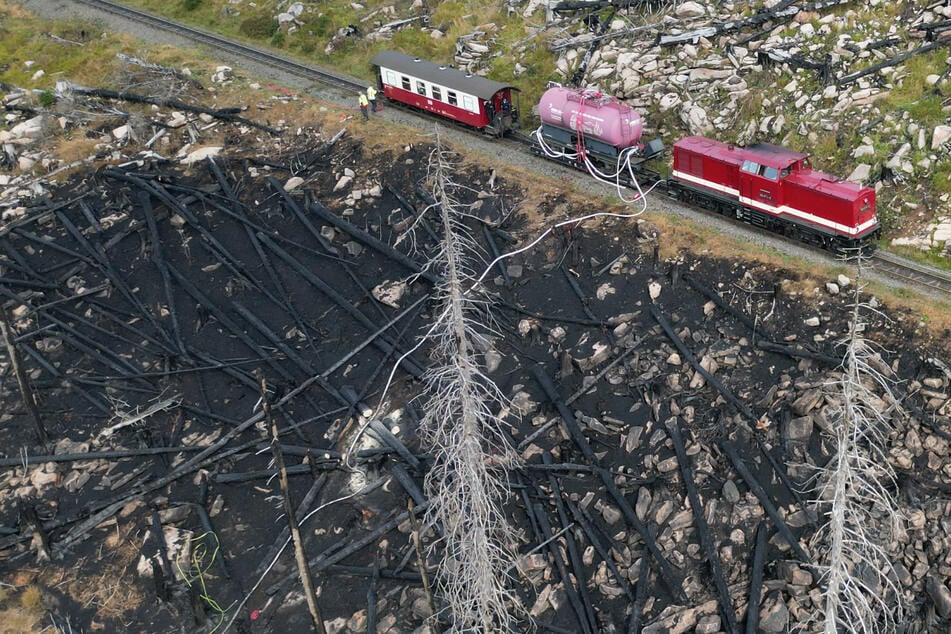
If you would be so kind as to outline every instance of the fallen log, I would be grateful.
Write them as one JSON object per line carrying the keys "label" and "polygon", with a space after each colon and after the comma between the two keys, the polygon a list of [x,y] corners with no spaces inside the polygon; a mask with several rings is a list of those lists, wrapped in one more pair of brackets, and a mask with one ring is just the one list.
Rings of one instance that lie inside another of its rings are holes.
{"label": "fallen log", "polygon": [[[549,555],[554,563],[577,620],[580,630],[588,634],[593,634],[596,630],[592,628],[588,616],[588,608],[584,603],[580,595],[579,588],[575,587],[571,580],[565,563],[561,555],[561,550],[553,542],[552,529],[544,509],[540,503],[535,503],[534,512],[538,521],[543,536],[548,544]],[[576,577],[579,587],[584,587],[584,577]]]}
{"label": "fallen log", "polygon": [[271,412],[266,381],[263,374],[259,374],[261,404],[264,415],[271,434],[271,449],[275,465],[279,475],[279,482],[282,495],[284,514],[289,528],[299,575],[314,630],[318,634],[325,634],[324,624],[316,598],[313,581],[307,562],[299,526],[290,494],[287,469],[285,465],[279,439],[280,435],[278,425]]}
{"label": "fallen log", "polygon": [[569,270],[566,263],[562,261],[560,268],[568,283],[573,292],[582,304],[582,308],[589,319],[593,321],[599,321],[597,317],[590,309],[587,298]]}
{"label": "fallen log", "polygon": [[690,273],[683,273],[681,277],[692,287],[697,291],[711,300],[719,307],[743,324],[753,332],[767,339],[771,339],[771,335],[763,327],[748,316],[735,308],[712,289],[697,279]]}
{"label": "fallen log", "polygon": [[188,357],[182,338],[181,331],[174,300],[169,273],[162,252],[162,245],[154,212],[152,208],[150,197],[147,191],[140,189],[137,193],[140,207],[145,215],[152,243],[151,256],[152,262],[158,270],[163,282],[163,288],[170,317],[173,338],[182,356]]}
{"label": "fallen log", "polygon": [[[343,296],[283,249],[270,240],[266,235],[260,233],[256,236],[269,248],[314,286],[354,318],[363,326],[372,332],[378,331],[378,327],[361,311],[352,304]],[[396,347],[395,343],[380,335],[372,339],[372,343],[386,354]],[[417,379],[422,377],[424,370],[416,361],[409,357],[404,360],[403,364],[410,373]]]}
{"label": "fallen log", "polygon": [[815,360],[834,367],[839,366],[843,360],[820,352],[815,352],[799,347],[794,347],[760,339],[756,342],[756,346],[765,351],[781,354],[794,358],[801,358]]}
{"label": "fallen log", "polygon": [[748,420],[754,424],[759,420],[747,406],[734,395],[725,385],[702,366],[691,351],[674,331],[669,322],[656,306],[650,305],[651,314],[680,352],[694,368],[719,394]]}
{"label": "fallen log", "polygon": [[759,500],[761,505],[772,520],[777,529],[800,560],[811,567],[811,559],[802,548],[788,525],[779,513],[768,494],[749,469],[732,443],[726,439],[721,439],[718,443],[733,464],[736,471]]}
{"label": "fallen log", "polygon": [[297,203],[274,177],[269,175],[266,179],[271,186],[281,197],[284,202],[291,210],[300,223],[304,226],[315,240],[331,255],[337,255],[338,251],[313,225]]}
{"label": "fallen log", "polygon": [[49,436],[39,411],[35,394],[30,384],[29,379],[22,366],[20,355],[12,336],[13,331],[5,308],[0,305],[0,330],[10,364],[17,381],[22,401],[33,423],[37,438],[44,447],[49,444]]}
{"label": "fallen log", "polygon": [[[553,473],[549,472],[548,476],[551,492],[562,529],[570,563],[573,573],[578,585],[578,594],[584,609],[584,617],[592,632],[598,632],[598,623],[587,586],[585,573],[574,537],[569,529],[570,525],[564,502],[564,495],[558,480]],[[542,456],[544,464],[551,464],[552,460],[550,452],[544,452]]]}
{"label": "fallen log", "polygon": [[836,81],[837,85],[842,86],[849,84],[860,78],[877,72],[884,68],[895,66],[917,55],[924,54],[947,44],[946,40],[935,41],[924,44],[910,51],[905,52],[859,71],[840,77]]}
{"label": "fallen log", "polygon": [[635,597],[631,584],[627,576],[621,573],[614,560],[614,556],[611,552],[612,545],[605,545],[593,524],[590,520],[590,516],[571,501],[570,497],[565,496],[564,502],[574,518],[575,522],[579,525],[588,537],[589,541],[595,549],[615,579],[630,601],[634,601]]}
{"label": "fallen log", "polygon": [[232,108],[226,109],[215,109],[192,105],[175,99],[169,99],[136,94],[130,92],[96,88],[89,88],[69,83],[67,90],[73,93],[107,99],[112,99],[134,103],[142,103],[172,108],[198,114],[206,114],[214,118],[244,124],[265,131],[274,136],[280,135],[280,131],[267,125],[261,124],[241,116],[237,116]]}
{"label": "fallen log", "polygon": [[409,269],[424,279],[435,284],[438,280],[436,275],[430,271],[424,270],[422,266],[412,260],[407,256],[397,251],[392,247],[333,213],[317,201],[308,206],[311,211],[324,220],[369,247]]}
{"label": "fallen log", "polygon": [[696,527],[719,598],[720,612],[727,632],[738,632],[735,610],[726,579],[723,573],[717,546],[706,520],[703,504],[698,493],[677,418],[673,417],[664,422],[673,443],[677,459]]}
{"label": "fallen log", "polygon": [[630,619],[627,630],[628,634],[639,634],[641,631],[641,623],[643,610],[649,595],[648,590],[650,586],[650,557],[643,554],[640,561],[639,572],[635,593],[635,598]]}
{"label": "fallen log", "polygon": [[[678,600],[686,601],[683,589],[646,526],[639,520],[630,504],[618,489],[610,472],[604,469],[598,469],[598,473],[608,493],[618,506],[626,520],[641,536],[647,549],[657,562],[662,577],[669,588]],[[534,365],[531,370],[534,377],[551,403],[556,407],[575,444],[592,465],[599,465],[599,461],[590,446],[574,416],[558,397],[553,384],[540,365]]]}
{"label": "fallen log", "polygon": [[751,578],[746,617],[745,630],[746,634],[756,634],[758,630],[760,609],[759,605],[762,591],[763,567],[766,555],[767,531],[765,521],[760,521],[756,528],[755,543],[751,568]]}

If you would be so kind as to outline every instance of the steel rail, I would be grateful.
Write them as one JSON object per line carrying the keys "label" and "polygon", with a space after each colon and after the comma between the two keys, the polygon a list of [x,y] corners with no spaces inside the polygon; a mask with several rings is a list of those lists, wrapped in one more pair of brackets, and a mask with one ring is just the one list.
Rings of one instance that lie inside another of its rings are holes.
{"label": "steel rail", "polygon": [[951,272],[925,265],[885,251],[877,251],[873,253],[871,265],[877,271],[913,284],[939,291],[945,294],[951,294]]}

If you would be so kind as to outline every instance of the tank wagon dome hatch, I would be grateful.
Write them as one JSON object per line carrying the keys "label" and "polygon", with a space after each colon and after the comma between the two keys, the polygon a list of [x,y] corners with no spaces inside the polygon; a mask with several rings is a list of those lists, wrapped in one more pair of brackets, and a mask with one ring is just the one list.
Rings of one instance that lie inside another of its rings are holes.
{"label": "tank wagon dome hatch", "polygon": [[443,66],[395,51],[381,51],[370,61],[373,66],[382,67],[418,79],[464,93],[470,94],[483,100],[488,100],[501,90],[507,89],[518,91],[519,89],[512,85],[471,74],[449,66]]}

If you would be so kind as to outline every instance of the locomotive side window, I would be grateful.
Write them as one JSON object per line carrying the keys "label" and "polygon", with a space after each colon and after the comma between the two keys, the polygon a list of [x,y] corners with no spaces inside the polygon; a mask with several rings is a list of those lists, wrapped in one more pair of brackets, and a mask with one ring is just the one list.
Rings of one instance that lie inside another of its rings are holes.
{"label": "locomotive side window", "polygon": [[416,88],[416,92],[420,95],[426,96],[427,92],[425,83],[417,80]]}
{"label": "locomotive side window", "polygon": [[401,79],[402,88],[405,90],[410,91],[411,89],[411,85],[410,80],[407,76],[402,76]]}
{"label": "locomotive side window", "polygon": [[479,112],[475,105],[475,103],[472,97],[468,95],[463,95],[463,105],[465,109],[474,112]]}
{"label": "locomotive side window", "polygon": [[388,85],[396,85],[397,81],[396,80],[396,75],[393,71],[387,70],[385,72],[385,83]]}
{"label": "locomotive side window", "polygon": [[455,92],[447,89],[447,101],[450,105],[457,106],[457,96]]}
{"label": "locomotive side window", "polygon": [[791,168],[787,167],[787,168],[782,169],[780,173],[780,178],[786,178],[791,172]]}
{"label": "locomotive side window", "polygon": [[778,169],[771,167],[766,167],[763,171],[763,176],[768,179],[772,180],[776,180],[778,173]]}
{"label": "locomotive side window", "polygon": [[438,86],[433,85],[431,89],[432,91],[432,98],[438,101],[442,101],[441,88],[437,87]]}
{"label": "locomotive side window", "polygon": [[757,174],[759,171],[759,164],[753,161],[749,160],[744,160],[741,170],[748,173],[753,174]]}

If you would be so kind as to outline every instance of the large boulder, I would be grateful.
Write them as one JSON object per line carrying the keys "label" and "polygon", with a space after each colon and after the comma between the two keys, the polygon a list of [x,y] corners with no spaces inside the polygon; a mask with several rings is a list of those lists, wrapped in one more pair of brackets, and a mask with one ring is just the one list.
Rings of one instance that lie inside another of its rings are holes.
{"label": "large boulder", "polygon": [[689,0],[678,5],[674,12],[675,18],[684,19],[699,17],[705,15],[706,11],[703,5],[692,0]]}

